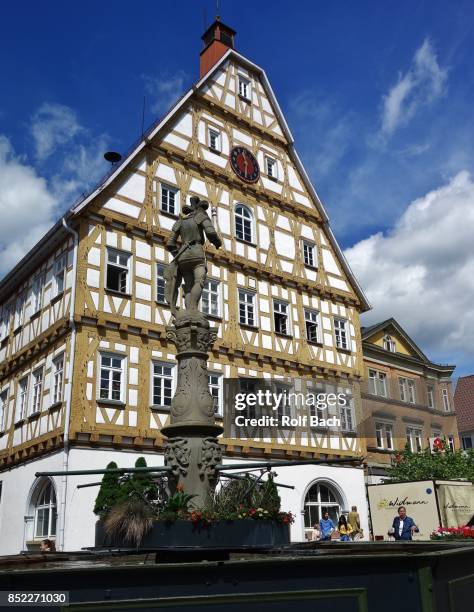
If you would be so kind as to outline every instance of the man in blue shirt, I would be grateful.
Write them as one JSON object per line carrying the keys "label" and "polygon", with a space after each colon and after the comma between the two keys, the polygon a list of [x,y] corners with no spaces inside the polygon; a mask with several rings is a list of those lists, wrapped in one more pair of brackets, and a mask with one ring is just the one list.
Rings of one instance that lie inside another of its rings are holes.
{"label": "man in blue shirt", "polygon": [[400,506],[398,510],[398,516],[394,520],[392,525],[392,529],[389,531],[389,535],[391,535],[397,540],[412,541],[412,534],[419,531],[419,529],[412,518],[406,515],[406,509],[404,506]]}
{"label": "man in blue shirt", "polygon": [[327,510],[323,514],[323,518],[319,521],[321,536],[321,540],[331,540],[331,535],[335,528],[333,521],[329,518],[329,514]]}

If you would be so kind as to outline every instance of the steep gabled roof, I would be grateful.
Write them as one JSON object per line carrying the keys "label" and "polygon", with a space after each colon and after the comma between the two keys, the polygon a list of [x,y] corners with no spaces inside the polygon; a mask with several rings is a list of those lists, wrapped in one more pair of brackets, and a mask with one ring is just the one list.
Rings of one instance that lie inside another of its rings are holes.
{"label": "steep gabled roof", "polygon": [[454,397],[454,404],[459,431],[461,432],[474,430],[474,374],[459,378],[456,387]]}
{"label": "steep gabled roof", "polygon": [[[355,277],[329,225],[329,218],[319,197],[294,147],[294,139],[264,70],[241,55],[233,49],[229,49],[217,63],[172,106],[168,112],[151,127],[116,167],[104,177],[102,181],[86,195],[79,200],[56,224],[48,234],[53,230],[61,230],[64,222],[77,215],[99,194],[118,177],[121,172],[133,161],[164,126],[174,119],[177,114],[197,91],[205,85],[227,60],[233,59],[259,75],[263,86],[276,114],[288,143],[288,152],[291,159],[300,173],[305,185],[312,197],[315,205],[321,216],[326,234],[360,302],[363,312],[372,308]],[[0,283],[0,299],[14,276],[18,281],[18,276],[23,276],[23,266],[32,259],[40,246],[45,246],[44,238],[37,244],[30,251]]]}

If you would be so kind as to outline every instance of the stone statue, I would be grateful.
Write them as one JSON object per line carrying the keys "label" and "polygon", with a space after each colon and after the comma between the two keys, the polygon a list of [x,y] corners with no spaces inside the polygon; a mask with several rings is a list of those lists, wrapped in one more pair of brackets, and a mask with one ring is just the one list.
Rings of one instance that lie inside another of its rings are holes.
{"label": "stone statue", "polygon": [[[192,196],[189,204],[183,207],[183,216],[174,224],[167,248],[175,257],[166,270],[165,298],[170,307],[174,320],[166,329],[168,339],[175,343],[178,366],[177,386],[171,403],[169,424],[162,427],[161,432],[164,437],[165,464],[171,468],[168,478],[168,486],[171,494],[177,490],[178,485],[193,496],[191,507],[202,508],[210,492],[215,488],[218,476],[218,467],[222,459],[222,451],[217,437],[224,429],[215,422],[214,403],[208,384],[208,352],[217,338],[218,327],[211,327],[208,319],[198,308],[207,273],[206,260],[203,246],[207,237],[218,249],[222,242],[207,213],[208,203]],[[176,301],[184,278],[185,310],[180,312]]]}
{"label": "stone statue", "polygon": [[[166,272],[165,300],[169,304],[172,314],[176,319],[178,312],[177,301],[181,284],[184,278],[185,311],[197,311],[207,273],[206,260],[203,247],[206,237],[218,248],[221,246],[222,242],[206,211],[209,205],[207,201],[200,200],[194,195],[190,200],[190,204],[183,207],[184,216],[173,225],[171,236],[167,244],[167,248],[174,256],[173,262],[167,267]],[[178,247],[178,239],[182,240]]]}

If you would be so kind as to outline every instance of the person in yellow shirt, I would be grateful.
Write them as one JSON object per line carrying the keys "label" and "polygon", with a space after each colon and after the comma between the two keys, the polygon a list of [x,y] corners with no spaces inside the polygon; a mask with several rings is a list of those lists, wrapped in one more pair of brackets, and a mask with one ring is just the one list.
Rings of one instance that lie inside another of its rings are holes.
{"label": "person in yellow shirt", "polygon": [[338,522],[338,531],[340,535],[340,541],[350,541],[350,537],[353,531],[353,529],[351,525],[347,523],[346,517],[343,515],[341,515]]}

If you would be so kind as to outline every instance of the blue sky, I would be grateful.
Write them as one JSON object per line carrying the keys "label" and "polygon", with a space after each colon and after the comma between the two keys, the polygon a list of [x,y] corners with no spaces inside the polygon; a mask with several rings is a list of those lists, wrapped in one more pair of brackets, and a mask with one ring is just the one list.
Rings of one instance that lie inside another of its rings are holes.
{"label": "blue sky", "polygon": [[[297,147],[327,210],[336,234],[374,308],[364,319],[367,324],[393,315],[435,361],[458,363],[458,375],[474,371],[474,239],[473,131],[474,125],[474,5],[470,1],[388,2],[255,2],[247,5],[233,0],[220,0],[222,19],[237,30],[236,48],[265,69],[295,137]],[[64,209],[108,169],[101,155],[110,148],[123,152],[140,136],[143,99],[146,95],[145,128],[198,78],[200,36],[215,14],[215,0],[189,0],[134,3],[117,0],[113,3],[85,1],[75,3],[50,0],[46,2],[7,3],[2,8],[0,35],[0,211],[3,221],[0,231],[1,272],[6,272]],[[25,214],[31,222],[25,229]]]}

